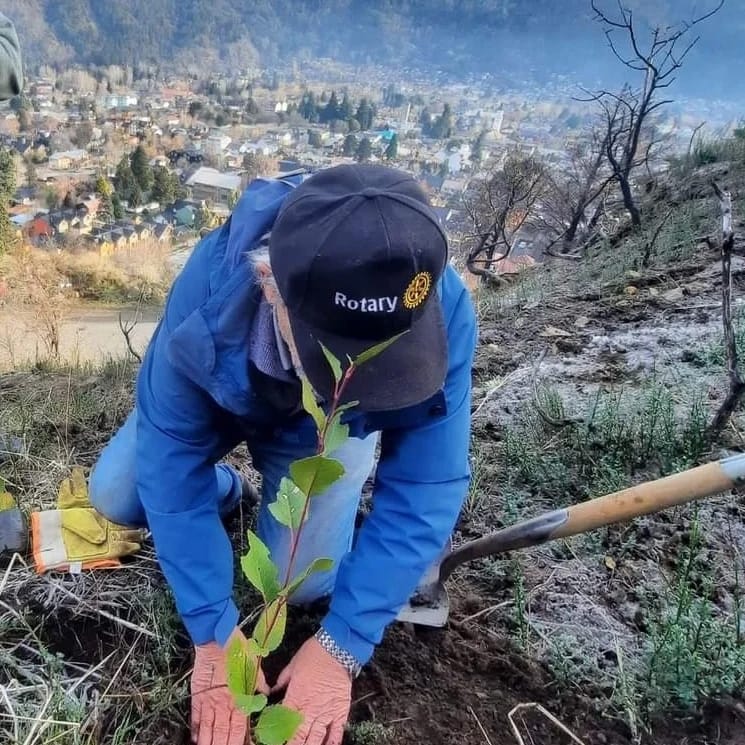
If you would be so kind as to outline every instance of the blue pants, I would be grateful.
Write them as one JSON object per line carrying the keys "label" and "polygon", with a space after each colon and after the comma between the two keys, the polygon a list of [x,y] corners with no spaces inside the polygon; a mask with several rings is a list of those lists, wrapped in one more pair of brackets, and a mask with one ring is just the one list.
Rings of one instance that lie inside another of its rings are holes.
{"label": "blue pants", "polygon": [[[344,465],[345,475],[311,503],[308,522],[304,525],[294,569],[303,568],[319,557],[330,557],[335,563],[330,571],[312,575],[292,597],[293,602],[305,603],[330,594],[333,588],[339,562],[351,548],[356,515],[363,485],[373,470],[378,436],[375,432],[364,439],[350,438],[331,455]],[[145,512],[137,494],[135,472],[136,408],[103,450],[91,473],[89,487],[91,503],[101,513],[114,522],[125,525],[146,526]],[[281,478],[289,474],[289,465],[293,460],[314,454],[315,448],[279,439],[275,441],[246,442],[255,468],[262,476],[261,504],[259,510],[257,533],[269,548],[273,560],[280,570],[280,578],[284,578],[289,557],[290,532],[271,515],[267,506],[275,500]],[[215,466],[219,489],[219,512],[224,515],[238,505],[242,491],[240,477],[230,466],[220,463]]]}

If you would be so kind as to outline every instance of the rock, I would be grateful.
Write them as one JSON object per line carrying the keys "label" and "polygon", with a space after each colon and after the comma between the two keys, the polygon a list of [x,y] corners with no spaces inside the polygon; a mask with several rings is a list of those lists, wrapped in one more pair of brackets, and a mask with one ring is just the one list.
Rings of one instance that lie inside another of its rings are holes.
{"label": "rock", "polygon": [[554,346],[558,352],[576,354],[582,352],[584,348],[584,344],[578,339],[574,339],[560,338],[555,342]]}
{"label": "rock", "polygon": [[558,328],[554,326],[546,326],[539,336],[546,338],[565,337],[571,336],[571,333],[562,329]]}
{"label": "rock", "polygon": [[574,322],[574,326],[581,329],[586,327],[591,321],[587,316],[578,316]]}
{"label": "rock", "polygon": [[628,296],[634,296],[638,294],[638,289],[636,286],[630,285],[624,289],[624,293]]}
{"label": "rock", "polygon": [[684,293],[682,288],[677,287],[667,291],[662,294],[662,298],[667,302],[675,302],[680,300],[684,298]]}

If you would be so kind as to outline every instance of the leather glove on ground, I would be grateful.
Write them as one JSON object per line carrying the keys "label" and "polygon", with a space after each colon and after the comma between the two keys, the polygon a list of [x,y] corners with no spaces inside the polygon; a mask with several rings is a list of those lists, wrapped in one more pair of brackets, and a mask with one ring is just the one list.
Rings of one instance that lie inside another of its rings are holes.
{"label": "leather glove on ground", "polygon": [[[232,694],[227,687],[227,650],[236,635],[245,642],[245,637],[240,630],[236,628],[224,648],[216,642],[195,646],[195,658],[191,681],[191,739],[197,745],[244,745],[247,731],[247,716],[235,707]],[[258,692],[270,695],[263,673],[260,669],[257,688]]]}
{"label": "leather glove on ground", "polygon": [[6,553],[11,554],[17,552],[21,553],[25,551],[27,544],[27,531],[23,515],[17,505],[15,498],[8,492],[0,488],[0,555]]}
{"label": "leather glove on ground", "polygon": [[295,736],[287,745],[341,745],[345,726],[350,712],[352,680],[346,669],[320,646],[318,641],[313,637],[306,641],[280,675],[272,692],[287,688],[283,704],[303,714],[303,720]]}
{"label": "leather glove on ground", "polygon": [[58,495],[57,509],[31,513],[31,521],[34,562],[38,573],[54,569],[62,571],[78,571],[95,568],[114,568],[121,565],[120,558],[138,551],[145,536],[145,530],[130,528],[112,523],[91,507],[85,478],[81,468],[75,467],[70,478],[61,483]]}

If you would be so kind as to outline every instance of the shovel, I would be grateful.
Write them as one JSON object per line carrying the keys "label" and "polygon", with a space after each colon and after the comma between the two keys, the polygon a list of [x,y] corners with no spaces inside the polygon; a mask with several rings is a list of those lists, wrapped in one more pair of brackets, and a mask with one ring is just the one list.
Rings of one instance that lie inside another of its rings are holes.
{"label": "shovel", "polygon": [[454,550],[448,545],[440,559],[429,568],[408,603],[402,608],[397,617],[398,621],[439,628],[446,624],[449,612],[449,600],[444,584],[455,568],[468,561],[518,549],[539,545],[552,540],[569,537],[601,527],[617,523],[727,491],[745,479],[745,454],[740,454],[565,508],[552,511],[466,543]]}

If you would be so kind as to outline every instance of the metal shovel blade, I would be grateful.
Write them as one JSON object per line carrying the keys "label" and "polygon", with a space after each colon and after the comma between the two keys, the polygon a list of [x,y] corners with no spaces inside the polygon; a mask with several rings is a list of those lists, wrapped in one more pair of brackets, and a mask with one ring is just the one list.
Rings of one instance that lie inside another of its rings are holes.
{"label": "metal shovel blade", "polygon": [[406,604],[401,608],[396,621],[432,627],[445,627],[449,614],[449,599],[446,588],[440,581],[440,566],[443,560],[452,551],[452,541],[448,540],[443,552],[430,566],[420,581],[414,593]]}

